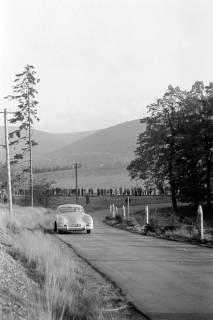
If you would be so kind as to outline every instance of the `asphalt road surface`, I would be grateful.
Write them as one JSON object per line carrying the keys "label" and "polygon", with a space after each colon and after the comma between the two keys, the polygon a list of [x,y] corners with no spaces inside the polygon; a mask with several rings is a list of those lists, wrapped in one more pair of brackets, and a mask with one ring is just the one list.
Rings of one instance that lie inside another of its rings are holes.
{"label": "asphalt road surface", "polygon": [[94,219],[95,227],[94,231],[90,235],[80,234],[64,234],[59,236],[62,240],[66,242],[74,248],[76,252],[120,287],[129,301],[134,303],[137,308],[151,319],[170,320],[213,320],[213,250],[208,248],[176,242],[158,239],[134,234],[105,225],[102,220],[107,213],[103,211],[92,213]]}

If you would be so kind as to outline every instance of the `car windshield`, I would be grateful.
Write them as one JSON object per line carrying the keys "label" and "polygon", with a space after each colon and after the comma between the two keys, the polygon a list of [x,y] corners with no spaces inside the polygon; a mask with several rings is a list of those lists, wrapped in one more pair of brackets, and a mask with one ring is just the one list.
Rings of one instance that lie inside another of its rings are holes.
{"label": "car windshield", "polygon": [[61,213],[66,214],[66,215],[79,213],[80,214],[84,213],[84,209],[81,207],[63,207],[65,208],[60,208],[57,210]]}

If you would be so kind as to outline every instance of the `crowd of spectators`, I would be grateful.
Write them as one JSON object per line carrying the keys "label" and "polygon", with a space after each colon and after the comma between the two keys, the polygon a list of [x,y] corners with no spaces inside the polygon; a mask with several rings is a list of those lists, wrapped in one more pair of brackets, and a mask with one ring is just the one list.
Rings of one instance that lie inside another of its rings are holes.
{"label": "crowd of spectators", "polygon": [[[78,196],[84,196],[89,195],[90,197],[97,196],[113,197],[114,196],[138,196],[151,195],[168,194],[168,191],[161,193],[155,188],[143,188],[139,187],[125,188],[122,187],[118,188],[87,188],[89,189],[83,188],[79,188],[78,191]],[[59,196],[70,197],[75,195],[76,193],[76,189],[72,188],[66,189],[68,188],[64,188],[56,187],[55,188],[51,187],[48,192],[49,192],[49,196]],[[28,191],[23,189],[19,189],[18,191],[17,189],[16,195],[26,195]]]}

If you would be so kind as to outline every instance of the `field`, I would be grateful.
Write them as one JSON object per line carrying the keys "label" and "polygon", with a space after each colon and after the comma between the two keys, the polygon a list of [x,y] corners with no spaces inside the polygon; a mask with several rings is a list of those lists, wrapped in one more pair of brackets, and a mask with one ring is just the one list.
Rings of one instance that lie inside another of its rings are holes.
{"label": "field", "polygon": [[[115,188],[124,187],[128,188],[141,186],[134,180],[131,181],[127,171],[125,171],[118,173],[109,172],[103,171],[99,174],[95,172],[91,172],[87,174],[79,169],[78,174],[78,184],[79,188]],[[60,171],[55,171],[35,174],[35,179],[38,181],[44,179],[50,182],[54,182],[53,185],[54,187],[67,188],[75,188],[75,175],[74,170],[64,170]]]}
{"label": "field", "polygon": [[[79,197],[77,202],[85,207],[87,212],[91,212],[97,210],[109,209],[110,204],[113,204],[121,209],[122,205],[126,205],[126,196],[116,196],[110,197],[98,196],[100,197],[94,196],[95,197],[90,197],[89,204],[86,204],[86,198],[84,197]],[[143,196],[139,197],[131,196],[130,199],[130,207],[133,212],[137,207],[137,211],[140,206],[155,204],[153,205],[164,206],[169,207],[172,211],[171,206],[170,197],[168,196]],[[49,207],[53,209],[56,209],[58,205],[69,203],[75,203],[76,200],[74,196],[68,197],[59,196],[57,197],[52,197],[50,198]]]}

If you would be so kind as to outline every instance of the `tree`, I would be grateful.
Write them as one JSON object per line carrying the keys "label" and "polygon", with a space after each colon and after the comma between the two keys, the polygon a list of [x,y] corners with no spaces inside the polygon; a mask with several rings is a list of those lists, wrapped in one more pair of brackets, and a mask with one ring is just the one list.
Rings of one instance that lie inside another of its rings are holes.
{"label": "tree", "polygon": [[38,181],[36,182],[34,186],[34,193],[35,205],[41,206],[48,207],[51,196],[50,193],[50,188],[52,183],[53,185],[54,181],[50,182],[46,181],[48,180],[42,179],[44,180]]}
{"label": "tree", "polygon": [[[8,183],[7,169],[5,165],[1,164],[0,165],[0,181],[1,187],[6,188]],[[19,181],[20,179],[20,172],[18,171],[13,167],[11,169],[11,184],[13,185]]]}
{"label": "tree", "polygon": [[32,138],[32,128],[35,120],[39,121],[37,114],[37,108],[38,102],[36,99],[37,92],[36,87],[40,80],[37,78],[35,68],[31,65],[27,65],[22,73],[16,74],[15,83],[12,89],[13,93],[5,98],[14,101],[17,103],[17,110],[14,114],[14,116],[10,119],[10,123],[15,124],[19,123],[18,129],[17,129],[9,134],[10,139],[10,145],[16,145],[22,143],[20,152],[14,155],[13,163],[16,163],[23,158],[26,153],[30,154],[29,155],[29,161],[30,183],[30,188],[31,204],[33,207],[33,179],[32,156],[32,146],[37,144]]}
{"label": "tree", "polygon": [[180,177],[180,186],[179,184],[181,198],[187,200],[192,200],[196,207],[197,207],[200,202],[206,202],[208,208],[210,208],[211,202],[211,183],[213,164],[213,85],[211,82],[208,86],[204,86],[203,82],[196,81],[192,88],[188,93],[183,106],[184,116],[185,114],[185,120],[182,124],[181,130],[182,136],[181,145],[182,158],[180,162],[180,169],[179,173]]}
{"label": "tree", "polygon": [[177,142],[179,138],[179,128],[181,117],[179,112],[180,108],[180,102],[184,97],[184,93],[178,87],[176,88],[169,86],[163,97],[147,107],[150,117],[141,120],[142,123],[146,121],[146,129],[144,133],[140,134],[137,141],[138,145],[136,152],[136,159],[131,162],[127,169],[128,169],[132,178],[138,177],[144,179],[151,179],[155,181],[156,185],[163,185],[167,181],[169,181],[171,192],[173,208],[175,212],[178,210],[177,203],[177,193],[178,191],[176,169],[177,171],[176,163],[178,154],[177,151]]}
{"label": "tree", "polygon": [[151,179],[155,181],[156,185],[162,186],[165,181],[169,181],[172,198],[173,208],[177,212],[177,197],[194,203],[196,207],[201,202],[206,201],[209,208],[211,203],[211,183],[213,162],[213,83],[205,87],[202,82],[195,82],[190,92],[182,91],[178,88],[169,87],[163,97],[147,107],[150,116],[140,121],[147,124],[146,131],[138,136],[138,146],[136,150],[136,158],[130,164],[128,169],[132,178]]}

